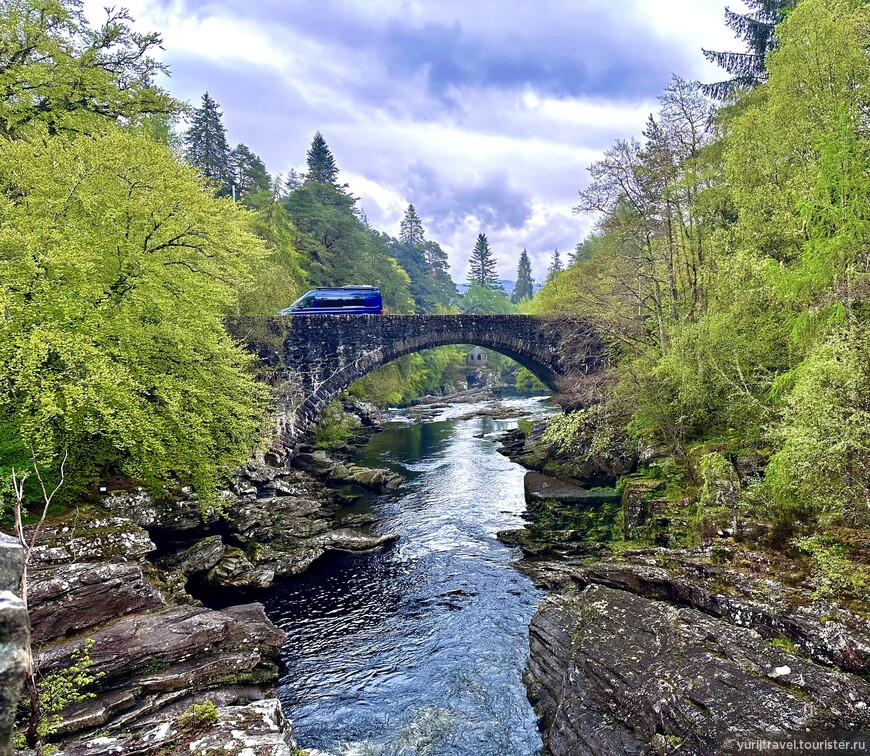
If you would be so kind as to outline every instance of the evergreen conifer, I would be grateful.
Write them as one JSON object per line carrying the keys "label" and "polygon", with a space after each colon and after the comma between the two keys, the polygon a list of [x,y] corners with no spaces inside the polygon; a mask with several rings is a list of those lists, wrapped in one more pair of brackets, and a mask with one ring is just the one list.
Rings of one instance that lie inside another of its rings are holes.
{"label": "evergreen conifer", "polygon": [[230,152],[230,170],[232,179],[239,197],[243,194],[270,189],[272,184],[271,178],[262,159],[254,153],[245,145],[240,143]]}
{"label": "evergreen conifer", "polygon": [[517,303],[533,296],[534,290],[534,284],[531,272],[531,268],[530,259],[526,249],[523,249],[518,264],[516,284],[512,297],[512,302]]}
{"label": "evergreen conifer", "polygon": [[338,169],[335,159],[322,134],[318,131],[314,136],[310,147],[307,153],[307,162],[308,172],[306,176],[306,181],[320,183],[337,185]]}
{"label": "evergreen conifer", "polygon": [[498,278],[495,258],[485,234],[481,233],[478,236],[470,258],[470,271],[468,277],[470,283],[494,288],[498,286]]}
{"label": "evergreen conifer", "polygon": [[195,109],[191,125],[184,135],[185,156],[190,164],[198,168],[202,175],[210,179],[221,188],[221,193],[228,194],[231,179],[230,154],[219,104],[207,92],[202,95],[201,107]]}
{"label": "evergreen conifer", "polygon": [[796,4],[796,0],[746,0],[745,4],[751,11],[739,14],[727,7],[725,13],[727,26],[745,43],[747,50],[743,52],[722,52],[703,50],[705,57],[731,74],[731,79],[701,86],[705,94],[716,99],[724,99],[739,89],[750,89],[766,80],[766,61],[768,53],[776,47],[775,27]]}
{"label": "evergreen conifer", "polygon": [[558,248],[555,248],[550,265],[547,271],[547,277],[546,279],[547,283],[551,282],[563,269],[561,258]]}
{"label": "evergreen conifer", "polygon": [[413,246],[418,247],[423,245],[425,241],[425,236],[422,222],[413,205],[409,204],[400,225],[400,239],[402,243]]}

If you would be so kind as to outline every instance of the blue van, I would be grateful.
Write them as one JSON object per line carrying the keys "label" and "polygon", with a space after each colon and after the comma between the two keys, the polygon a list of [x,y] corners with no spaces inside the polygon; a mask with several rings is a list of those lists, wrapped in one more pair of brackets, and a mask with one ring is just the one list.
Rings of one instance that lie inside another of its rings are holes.
{"label": "blue van", "polygon": [[279,315],[310,314],[334,315],[339,314],[383,314],[383,305],[381,292],[378,288],[370,286],[345,286],[341,287],[320,288],[307,292],[289,307],[281,310]]}

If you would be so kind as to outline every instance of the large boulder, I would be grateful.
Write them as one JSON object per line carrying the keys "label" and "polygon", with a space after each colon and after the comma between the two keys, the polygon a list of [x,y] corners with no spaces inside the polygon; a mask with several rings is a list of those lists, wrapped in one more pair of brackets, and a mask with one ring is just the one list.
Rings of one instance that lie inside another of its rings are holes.
{"label": "large boulder", "polygon": [[186,549],[166,555],[158,561],[159,566],[169,571],[177,571],[187,577],[209,571],[221,560],[225,552],[225,546],[221,537],[217,535],[208,537],[196,542]]}
{"label": "large boulder", "polygon": [[582,506],[589,506],[620,501],[622,495],[615,489],[587,489],[547,475],[535,472],[527,472],[524,478],[524,487],[526,502],[536,502],[553,501],[563,504],[568,504]]}
{"label": "large boulder", "polygon": [[33,642],[40,644],[55,638],[77,633],[125,615],[144,610],[161,608],[165,603],[158,590],[145,579],[141,565],[135,562],[84,562],[60,565],[54,569],[34,572],[29,582],[28,599]]}
{"label": "large boulder", "polygon": [[155,612],[130,615],[78,638],[64,640],[40,649],[35,659],[41,674],[47,674],[68,666],[71,654],[85,644],[85,638],[94,641],[88,654],[94,665],[88,671],[96,680],[89,689],[96,696],[63,711],[61,735],[100,728],[112,734],[124,731],[138,721],[195,694],[239,690],[235,698],[253,697],[250,688],[272,683],[277,671],[276,661],[285,635],[267,619],[261,605],[249,604],[218,611],[197,607],[169,607]]}
{"label": "large boulder", "polygon": [[271,585],[275,577],[275,570],[256,566],[250,562],[244,551],[236,547],[226,547],[218,562],[209,570],[206,580],[212,587],[219,588],[251,589],[266,588]]}
{"label": "large boulder", "polygon": [[596,584],[555,593],[544,600],[530,627],[529,692],[544,725],[546,747],[553,756],[579,756],[613,754],[682,753],[711,756],[721,752],[725,739],[738,735],[753,736],[766,732],[783,733],[834,731],[859,732],[870,727],[870,685],[860,677],[822,667],[778,645],[768,643],[751,628],[738,627],[696,610]]}
{"label": "large boulder", "polygon": [[328,474],[329,479],[336,483],[355,484],[377,492],[386,492],[395,491],[404,480],[402,476],[387,469],[371,468],[355,465],[340,464],[333,465]]}

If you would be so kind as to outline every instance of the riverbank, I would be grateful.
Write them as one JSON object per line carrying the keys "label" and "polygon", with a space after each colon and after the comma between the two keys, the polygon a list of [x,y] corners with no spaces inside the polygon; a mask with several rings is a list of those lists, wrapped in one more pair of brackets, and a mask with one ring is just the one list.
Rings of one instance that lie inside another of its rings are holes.
{"label": "riverbank", "polygon": [[[215,507],[205,507],[187,488],[155,495],[120,481],[60,514],[50,517],[36,538],[28,569],[28,603],[34,660],[41,679],[59,679],[85,657],[88,682],[75,695],[82,700],[55,711],[50,740],[60,745],[60,754],[214,752],[282,755],[301,753],[273,690],[278,677],[277,659],[286,637],[267,617],[258,598],[263,589],[302,573],[327,553],[356,553],[382,548],[396,540],[391,534],[372,536],[342,518],[343,511],[365,491],[394,490],[402,480],[390,471],[366,469],[328,458],[322,451],[302,446],[296,466],[280,468],[251,463],[237,472]],[[19,578],[12,563],[6,565],[5,582],[17,588]],[[4,702],[3,717],[14,716],[14,700]]]}
{"label": "riverbank", "polygon": [[739,738],[837,731],[858,738],[870,728],[870,626],[866,604],[827,594],[806,562],[766,546],[756,533],[737,534],[722,526],[696,547],[679,547],[689,524],[672,515],[677,509],[660,482],[636,474],[640,457],[618,448],[598,450],[598,454],[567,456],[543,441],[541,426],[530,432],[514,431],[502,436],[502,452],[526,467],[527,525],[522,530],[499,533],[500,540],[523,548],[521,568],[549,592],[530,624],[530,657],[526,681],[550,755],[569,756],[626,753],[687,753],[711,755],[735,752]]}

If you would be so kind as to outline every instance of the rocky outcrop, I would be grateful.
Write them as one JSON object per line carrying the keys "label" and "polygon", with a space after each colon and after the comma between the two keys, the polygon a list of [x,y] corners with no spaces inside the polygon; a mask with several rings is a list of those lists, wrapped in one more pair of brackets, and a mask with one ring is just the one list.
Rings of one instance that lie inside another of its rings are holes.
{"label": "rocky outcrop", "polygon": [[29,632],[27,615],[24,604],[19,595],[21,579],[24,566],[24,550],[16,540],[0,533],[0,756],[11,754],[10,735],[16,716],[17,704],[28,667]]}
{"label": "rocky outcrop", "polygon": [[39,570],[73,562],[119,560],[133,560],[142,558],[156,549],[148,532],[135,522],[124,516],[118,516],[100,507],[88,505],[77,507],[47,521],[31,554],[31,568]]}
{"label": "rocky outcrop", "polygon": [[545,474],[585,488],[612,487],[620,477],[628,474],[634,470],[638,461],[638,451],[626,437],[614,427],[602,440],[595,434],[603,421],[600,411],[593,409],[583,411],[588,418],[569,447],[562,447],[546,442],[543,437],[546,427],[545,423],[536,424],[530,432],[520,429],[509,431],[500,438],[501,444],[499,451],[527,469]]}
{"label": "rocky outcrop", "polygon": [[353,484],[379,493],[395,491],[403,481],[403,477],[387,469],[371,468],[338,462],[330,458],[324,450],[312,450],[299,453],[294,460],[294,465],[314,476],[334,484]]}
{"label": "rocky outcrop", "polygon": [[113,754],[124,754],[130,756],[163,756],[174,753],[209,754],[248,754],[252,756],[293,756],[299,751],[293,738],[291,724],[283,715],[280,704],[276,699],[268,699],[243,705],[203,710],[192,708],[171,719],[147,728],[137,734],[104,735],[64,748],[56,756],[109,756]]}
{"label": "rocky outcrop", "polygon": [[75,634],[125,615],[146,610],[157,609],[165,605],[165,601],[158,590],[145,579],[141,565],[135,562],[86,562],[60,565],[53,569],[36,570],[31,576],[29,589],[30,617],[34,644],[41,644],[54,638]]}
{"label": "rocky outcrop", "polygon": [[[198,574],[218,564],[227,551],[218,535],[158,561],[166,570],[146,560],[157,549],[147,530],[128,519],[95,506],[83,506],[49,520],[37,539],[29,569],[29,605],[33,630],[35,663],[41,677],[69,668],[76,653],[86,649],[91,663],[87,673],[94,679],[85,692],[91,697],[64,710],[52,738],[87,740],[95,730],[115,736],[124,731],[135,732],[208,697],[225,706],[261,698],[277,677],[277,657],[285,636],[266,617],[260,604],[236,606],[218,611],[199,606],[183,591],[185,576]],[[1,665],[15,658],[3,652]],[[88,753],[103,753],[91,743]],[[2,692],[13,690],[3,682]]]}
{"label": "rocky outcrop", "polygon": [[592,583],[583,588],[573,587],[545,598],[530,627],[531,658],[526,682],[544,727],[546,745],[554,756],[576,756],[608,754],[681,753],[715,756],[727,737],[772,732],[832,731],[858,732],[870,726],[870,686],[860,677],[817,665],[790,650],[767,642],[751,628],[739,627],[695,609]]}
{"label": "rocky outcrop", "polygon": [[173,533],[198,531],[216,523],[218,519],[217,513],[210,508],[204,510],[199,500],[188,492],[179,491],[172,495],[156,496],[141,489],[114,491],[102,499],[101,505],[109,511],[155,533]]}
{"label": "rocky outcrop", "polygon": [[[160,611],[129,616],[87,634],[87,640],[93,642],[89,654],[93,664],[88,673],[97,678],[90,689],[96,696],[64,711],[61,733],[99,728],[113,732],[121,731],[145,716],[182,700],[188,700],[212,690],[240,699],[250,696],[247,690],[271,682],[276,674],[275,662],[285,636],[266,617],[260,604],[229,607],[221,612],[199,607],[168,607]],[[63,640],[42,648],[35,656],[41,675],[67,667],[72,653],[83,646],[85,638]]]}
{"label": "rocky outcrop", "polygon": [[[645,598],[693,608],[731,625],[752,629],[768,641],[789,643],[799,652],[819,663],[860,674],[870,674],[870,621],[839,603],[814,597],[806,587],[790,587],[766,574],[748,574],[731,567],[712,564],[701,555],[673,552],[667,555],[667,570],[657,565],[647,556],[647,564],[613,564],[601,563],[570,571],[570,581],[580,586],[598,584],[634,593]],[[762,555],[754,555],[760,560],[767,559]]]}
{"label": "rocky outcrop", "polygon": [[[371,550],[392,542],[394,536],[372,536],[337,524],[336,517],[348,502],[305,471],[250,464],[241,470],[213,508],[205,508],[185,489],[154,496],[138,489],[111,492],[95,504],[83,505],[48,520],[37,539],[29,570],[30,608],[37,667],[42,676],[70,667],[75,654],[86,649],[90,660],[88,698],[64,710],[52,738],[62,741],[67,753],[171,753],[173,748],[240,749],[230,753],[289,754],[288,728],[274,699],[248,706],[241,704],[262,699],[277,678],[277,658],[285,635],[269,621],[258,603],[217,610],[204,607],[188,591],[205,600],[218,591],[221,607],[235,592],[266,588],[276,580],[302,572],[326,552]],[[4,651],[0,665],[0,718],[15,715],[14,644],[26,648],[26,624],[22,605],[0,593],[0,644]],[[192,741],[176,720],[189,706],[208,700],[221,707],[220,723]],[[375,489],[392,487],[395,475],[331,462],[340,472]],[[10,552],[0,548],[0,580],[6,573],[16,586],[21,572]]]}
{"label": "rocky outcrop", "polygon": [[527,502],[555,501],[561,504],[583,506],[592,506],[612,502],[621,501],[621,494],[615,489],[587,489],[544,474],[533,472],[527,472],[524,478],[524,491]]}
{"label": "rocky outcrop", "polygon": [[599,556],[606,551],[606,545],[618,530],[621,511],[620,494],[616,489],[587,489],[537,472],[530,472],[525,475],[524,484],[527,507],[524,517],[527,523],[522,529],[499,532],[496,537],[505,544],[520,546],[527,557],[570,560]]}

